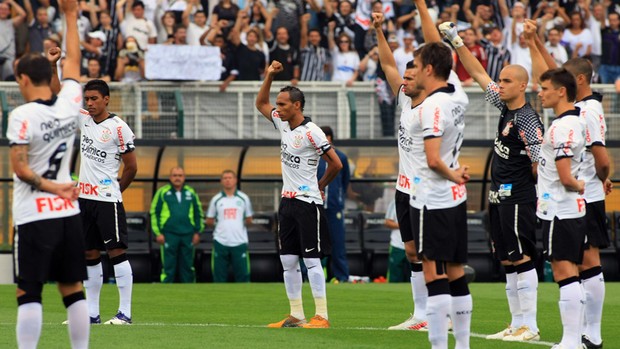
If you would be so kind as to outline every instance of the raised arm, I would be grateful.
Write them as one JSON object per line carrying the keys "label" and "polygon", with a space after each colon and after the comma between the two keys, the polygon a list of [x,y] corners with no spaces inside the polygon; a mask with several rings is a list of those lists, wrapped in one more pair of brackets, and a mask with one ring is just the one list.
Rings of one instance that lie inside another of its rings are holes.
{"label": "raised arm", "polygon": [[300,39],[300,47],[298,48],[302,49],[306,48],[308,44],[308,23],[311,17],[310,13],[305,13],[307,14],[302,15],[300,23],[301,24]]}
{"label": "raised arm", "polygon": [[267,69],[264,80],[258,93],[256,99],[255,106],[264,117],[272,123],[272,118],[271,113],[274,107],[270,102],[269,98],[271,86],[275,75],[284,70],[281,63],[274,60],[271,64]]}
{"label": "raised arm", "polygon": [[80,45],[78,33],[78,24],[77,26],[78,15],[77,0],[59,0],[59,9],[64,13],[66,22],[66,31],[65,35],[66,45],[66,56],[63,71],[63,79],[72,79],[78,81],[80,77],[81,57]]}
{"label": "raised arm", "polygon": [[463,5],[463,11],[468,22],[473,22],[475,16],[472,10],[471,9],[471,5],[472,1],[470,0],[464,0]]}
{"label": "raised arm", "polygon": [[327,37],[328,41],[328,47],[330,51],[334,50],[337,46],[335,42],[334,33],[335,28],[336,26],[336,22],[334,21],[329,21],[328,24],[328,33]]}
{"label": "raised arm", "polygon": [[422,29],[425,43],[441,42],[441,37],[433,21],[430,16],[425,0],[415,0],[415,3],[418,9],[420,16]]}
{"label": "raised arm", "polygon": [[187,0],[187,5],[185,9],[182,14],[182,24],[187,28],[189,27],[190,21],[190,15],[192,11],[194,4],[194,0],[189,0],[188,2]]}
{"label": "raised arm", "polygon": [[506,0],[498,0],[498,5],[500,14],[502,18],[503,19],[509,16],[509,10],[507,5]]}
{"label": "raised arm", "polygon": [[125,15],[125,5],[127,1],[128,0],[119,0],[116,4],[116,13],[119,25],[124,21]]}
{"label": "raised arm", "polygon": [[12,6],[10,7],[14,9],[16,14],[12,17],[12,22],[14,27],[18,26],[26,19],[27,15],[26,11],[15,1],[13,0],[6,0],[8,1],[6,2]]}
{"label": "raised arm", "polygon": [[26,14],[26,23],[29,27],[30,26],[35,17],[34,14],[32,6],[30,0],[24,0],[24,7]]}
{"label": "raised arm", "polygon": [[458,34],[456,25],[454,23],[447,22],[440,24],[439,28],[442,34],[449,40],[459,56],[460,61],[471,76],[479,85],[486,92],[487,87],[492,80],[478,59],[474,57],[468,48],[464,45],[462,40]]}
{"label": "raised arm", "polygon": [[[530,54],[532,62],[532,75],[533,83],[539,83],[539,79],[542,74],[550,68],[541,53],[540,49],[536,43],[536,39],[538,38],[536,31],[535,21],[531,20],[526,20],[524,23],[524,33],[527,44],[530,50]],[[543,45],[542,50],[546,50]]]}
{"label": "raised arm", "polygon": [[396,63],[392,52],[389,46],[382,30],[382,26],[384,17],[383,13],[372,13],[373,22],[373,26],[375,29],[377,37],[377,45],[381,67],[384,73],[394,95],[397,97],[403,80],[398,71]]}
{"label": "raised arm", "polygon": [[46,56],[50,64],[52,71],[52,75],[50,83],[50,87],[52,91],[52,93],[57,94],[60,92],[61,86],[59,79],[57,68],[57,63],[60,58],[62,53],[61,49],[57,47],[53,47],[46,52]]}

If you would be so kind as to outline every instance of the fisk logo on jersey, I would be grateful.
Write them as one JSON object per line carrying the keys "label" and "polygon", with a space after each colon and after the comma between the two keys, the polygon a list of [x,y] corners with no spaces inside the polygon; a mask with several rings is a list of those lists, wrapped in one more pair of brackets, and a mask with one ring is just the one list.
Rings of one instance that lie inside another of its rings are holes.
{"label": "fisk logo on jersey", "polygon": [[455,201],[462,198],[466,195],[466,188],[464,184],[461,184],[453,186],[451,188],[453,196],[453,200]]}
{"label": "fisk logo on jersey", "polygon": [[411,187],[411,183],[410,179],[406,176],[401,174],[399,174],[398,179],[398,185],[403,188],[408,189],[412,188]]}
{"label": "fisk logo on jersey", "polygon": [[97,185],[93,185],[89,183],[80,182],[79,185],[79,189],[80,193],[87,195],[92,195],[97,196],[99,195],[98,191],[99,187]]}
{"label": "fisk logo on jersey", "polygon": [[62,211],[64,210],[75,209],[74,203],[67,199],[66,199],[59,196],[55,197],[42,197],[36,198],[36,202],[37,212],[41,213],[44,212]]}

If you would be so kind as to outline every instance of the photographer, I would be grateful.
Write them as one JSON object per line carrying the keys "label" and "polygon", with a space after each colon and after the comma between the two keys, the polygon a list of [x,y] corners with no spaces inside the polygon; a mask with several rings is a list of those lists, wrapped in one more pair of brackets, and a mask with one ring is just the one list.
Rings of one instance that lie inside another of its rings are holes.
{"label": "photographer", "polygon": [[125,42],[124,47],[119,53],[117,61],[117,65],[115,75],[115,81],[132,82],[139,81],[144,79],[145,64],[144,57],[144,52],[140,47],[134,37],[128,37]]}

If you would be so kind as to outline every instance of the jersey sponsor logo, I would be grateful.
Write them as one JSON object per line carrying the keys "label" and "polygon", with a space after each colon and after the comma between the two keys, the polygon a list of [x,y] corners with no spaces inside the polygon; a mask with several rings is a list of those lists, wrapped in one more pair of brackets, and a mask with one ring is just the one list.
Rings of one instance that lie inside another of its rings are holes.
{"label": "jersey sponsor logo", "polygon": [[28,120],[23,120],[20,127],[19,136],[18,136],[20,140],[25,140],[27,139],[27,135],[28,127],[29,123]]}
{"label": "jersey sponsor logo", "polygon": [[452,186],[451,189],[453,197],[453,200],[456,201],[462,198],[466,195],[466,188],[464,184],[460,184],[458,185]]}
{"label": "jersey sponsor logo", "polygon": [[307,164],[310,166],[317,166],[318,162],[318,160],[316,159],[308,159]]}
{"label": "jersey sponsor logo", "polygon": [[319,147],[316,144],[316,143],[313,138],[310,131],[308,131],[307,130],[306,135],[308,139],[317,151],[317,152],[319,151]]}
{"label": "jersey sponsor logo", "polygon": [[287,151],[287,144],[282,143],[281,148],[281,162],[285,165],[291,168],[295,169],[299,169],[300,163],[301,163],[301,159],[299,156],[292,154]]}
{"label": "jersey sponsor logo", "polygon": [[406,152],[410,152],[412,151],[413,139],[412,137],[408,137],[406,134],[405,129],[402,125],[399,125],[399,135],[398,139],[400,148],[404,151]]}
{"label": "jersey sponsor logo", "polygon": [[233,220],[235,220],[237,217],[237,208],[227,208],[223,210],[223,215],[224,219]]}
{"label": "jersey sponsor logo", "polygon": [[406,176],[401,174],[399,174],[398,179],[398,185],[403,188],[408,189],[412,188],[411,187],[411,183],[410,179]]}
{"label": "jersey sponsor logo", "polygon": [[303,136],[301,135],[295,135],[294,138],[293,145],[292,143],[293,148],[299,149],[302,145]]}
{"label": "jersey sponsor logo", "polygon": [[306,248],[305,251],[307,253],[312,251],[316,248],[311,248],[311,249]]}
{"label": "jersey sponsor logo", "polygon": [[104,129],[102,132],[101,136],[99,140],[104,143],[106,143],[111,140],[112,132],[108,129]]}
{"label": "jersey sponsor logo", "polygon": [[94,146],[94,140],[88,137],[87,135],[83,134],[82,137],[81,150],[82,156],[83,156],[89,159],[97,162],[104,163],[107,157],[107,152],[101,150]]}
{"label": "jersey sponsor logo", "polygon": [[272,117],[279,118],[280,118],[280,116],[277,110],[274,110],[272,114]]}
{"label": "jersey sponsor logo", "polygon": [[49,212],[61,211],[75,209],[75,206],[72,201],[63,198],[59,196],[55,197],[40,197],[35,199],[37,211],[38,213]]}
{"label": "jersey sponsor logo", "polygon": [[296,197],[298,192],[292,191],[283,190],[281,196],[284,198],[288,198],[292,199]]}
{"label": "jersey sponsor logo", "polygon": [[79,192],[85,195],[92,195],[97,196],[99,195],[98,191],[99,187],[97,185],[93,185],[89,183],[80,182],[79,185]]}
{"label": "jersey sponsor logo", "polygon": [[505,146],[497,137],[494,141],[495,145],[494,149],[496,154],[502,158],[507,159],[509,159],[510,150],[508,146]]}
{"label": "jersey sponsor logo", "polygon": [[581,198],[578,198],[577,200],[577,204],[578,212],[584,212],[586,207],[586,204],[585,199]]}
{"label": "jersey sponsor logo", "polygon": [[433,132],[436,133],[440,131],[439,127],[440,115],[441,112],[439,107],[436,107],[435,110],[433,120]]}
{"label": "jersey sponsor logo", "polygon": [[51,121],[40,123],[40,131],[48,131],[43,134],[43,140],[49,143],[51,141],[57,138],[66,138],[75,134],[77,128],[77,124],[73,121],[65,124],[62,124],[59,119],[55,119]]}
{"label": "jersey sponsor logo", "polygon": [[508,121],[505,127],[502,132],[502,135],[506,137],[507,136],[509,135],[510,130],[513,126],[513,121]]}
{"label": "jersey sponsor logo", "polygon": [[118,126],[120,127],[117,127],[117,134],[119,141],[119,149],[122,151],[126,150],[125,149],[125,144],[124,139],[122,133],[122,126]]}

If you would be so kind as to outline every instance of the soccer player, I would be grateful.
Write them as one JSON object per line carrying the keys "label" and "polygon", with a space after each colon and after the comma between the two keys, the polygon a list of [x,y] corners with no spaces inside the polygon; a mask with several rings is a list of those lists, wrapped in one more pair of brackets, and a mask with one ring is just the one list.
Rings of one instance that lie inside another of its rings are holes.
{"label": "soccer player", "polygon": [[7,137],[11,146],[10,158],[14,173],[14,187],[12,203],[12,212],[15,229],[14,242],[15,273],[17,284],[17,301],[18,305],[16,331],[18,348],[36,348],[40,337],[42,325],[42,290],[45,282],[56,281],[70,320],[69,333],[72,348],[87,348],[89,340],[88,310],[81,283],[87,276],[84,255],[84,244],[77,189],[71,180],[69,167],[82,104],[82,91],[78,81],[80,74],[80,53],[77,22],[78,5],[76,0],[61,0],[58,5],[66,18],[66,56],[64,82],[58,96],[54,95],[50,87],[52,70],[47,59],[39,54],[26,55],[20,59],[15,74],[20,91],[26,103],[12,111],[8,124]]}
{"label": "soccer player", "polygon": [[415,86],[425,91],[427,96],[420,106],[413,120],[411,145],[414,162],[414,177],[411,181],[410,198],[412,227],[418,254],[423,259],[423,268],[428,294],[426,309],[430,342],[433,348],[448,348],[448,316],[452,321],[457,348],[469,348],[469,341],[472,306],[472,299],[465,276],[463,266],[467,259],[466,184],[469,178],[468,167],[459,165],[458,158],[463,138],[465,110],[469,101],[460,84],[450,77],[453,63],[451,50],[443,43],[431,42],[414,52],[413,75]]}
{"label": "soccer player", "polygon": [[[607,234],[605,210],[605,195],[610,193],[613,185],[609,179],[609,160],[605,145],[606,124],[602,104],[602,95],[592,91],[590,84],[593,73],[592,65],[588,60],[581,58],[574,58],[564,63],[563,67],[574,76],[577,88],[575,107],[579,108],[581,119],[585,123],[586,133],[586,149],[579,177],[585,181],[586,185],[584,196],[586,203],[586,248],[583,253],[583,259],[579,264],[580,276],[586,299],[585,312],[585,325],[583,329],[582,343],[588,348],[602,348],[601,322],[605,291],[604,279],[602,271],[599,249],[609,247],[609,238]],[[534,45],[541,54],[532,57],[535,72],[544,71],[547,67],[555,68],[555,62],[536,35],[527,35],[535,30],[535,23],[527,21],[525,25],[525,32],[528,37],[528,44]]]}
{"label": "soccer player", "polygon": [[577,265],[581,262],[583,255],[583,244],[585,237],[585,202],[582,196],[585,186],[585,181],[576,179],[585,147],[585,127],[580,119],[579,112],[573,105],[576,95],[576,84],[573,76],[565,69],[548,70],[540,77],[541,89],[539,96],[544,108],[553,108],[556,116],[544,137],[538,174],[538,186],[539,196],[537,214],[543,223],[543,242],[545,255],[550,259],[554,277],[560,288],[560,312],[563,328],[562,342],[552,347],[558,349],[576,348],[581,345],[581,327],[585,296],[580,283]]}
{"label": "soccer player", "polygon": [[[281,157],[283,180],[282,198],[279,209],[278,244],[285,286],[290,305],[290,315],[281,321],[267,325],[270,327],[329,328],[324,276],[320,258],[330,250],[329,239],[323,207],[323,193],[325,188],[336,176],[343,166],[321,129],[303,114],[305,99],[302,91],[292,86],[287,86],[281,89],[277,97],[275,107],[269,102],[269,93],[274,76],[283,70],[282,64],[274,60],[267,69],[267,73],[256,99],[256,107],[281,133]],[[302,278],[299,260],[301,256],[308,270],[308,276],[316,307],[316,315],[306,322],[303,309],[301,293],[302,287]],[[317,181],[317,167],[320,156],[327,162],[327,168],[323,176]]]}
{"label": "soccer player", "polygon": [[496,136],[491,171],[491,188],[489,192],[489,209],[491,237],[496,258],[500,260],[506,271],[506,293],[512,318],[509,327],[485,338],[490,339],[501,339],[507,341],[526,341],[539,340],[540,336],[537,324],[537,299],[538,277],[532,257],[536,255],[536,174],[543,134],[543,124],[538,114],[526,100],[525,93],[528,83],[528,72],[520,65],[510,65],[503,68],[499,75],[499,83],[494,82],[480,63],[463,44],[453,23],[445,22],[439,27],[443,35],[452,43],[465,69],[486,93],[486,100],[501,111]]}
{"label": "soccer player", "polygon": [[237,174],[231,170],[224,170],[221,177],[222,190],[211,199],[207,213],[207,226],[215,226],[213,234],[214,245],[213,266],[213,282],[227,282],[229,266],[232,266],[235,282],[250,282],[250,276],[248,248],[249,240],[246,225],[252,223],[253,210],[250,198],[243,192],[237,189]]}
{"label": "soccer player", "polygon": [[[411,283],[414,305],[414,310],[410,318],[397,325],[389,327],[390,330],[427,330],[426,305],[428,294],[424,277],[422,261],[418,258],[414,236],[418,231],[413,231],[410,214],[410,193],[412,182],[416,176],[414,172],[417,168],[413,150],[415,117],[419,112],[419,108],[426,96],[426,92],[415,84],[414,77],[413,62],[407,63],[404,76],[400,76],[393,54],[381,29],[383,14],[373,13],[373,25],[376,29],[380,62],[383,70],[394,95],[398,96],[397,101],[402,110],[399,123],[398,149],[399,153],[399,172],[396,185],[395,202],[396,213],[399,229],[411,270]],[[439,42],[441,39],[433,24],[424,1],[415,1],[422,20],[423,32],[426,42]]]}
{"label": "soccer player", "polygon": [[[100,323],[99,298],[103,282],[100,250],[106,250],[113,267],[120,300],[117,314],[104,324],[123,325],[132,323],[131,302],[133,279],[132,270],[126,254],[128,242],[126,219],[121,193],[129,186],[135,176],[137,169],[133,132],[121,118],[107,110],[110,97],[108,84],[101,80],[93,80],[88,82],[84,88],[84,98],[87,111],[80,119],[81,142],[80,143],[81,155],[79,179],[80,203],[86,239],[86,255],[88,275],[85,285],[91,323]],[[124,166],[119,181],[117,178],[122,160]]]}

